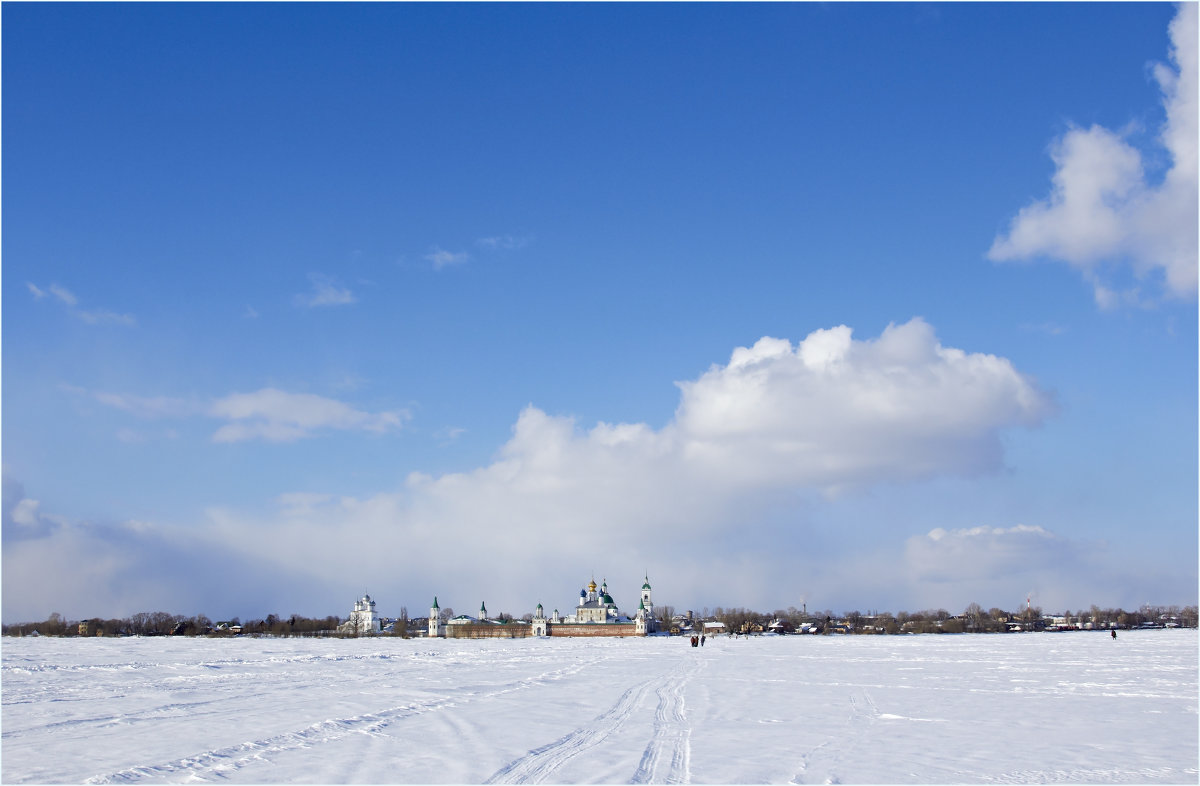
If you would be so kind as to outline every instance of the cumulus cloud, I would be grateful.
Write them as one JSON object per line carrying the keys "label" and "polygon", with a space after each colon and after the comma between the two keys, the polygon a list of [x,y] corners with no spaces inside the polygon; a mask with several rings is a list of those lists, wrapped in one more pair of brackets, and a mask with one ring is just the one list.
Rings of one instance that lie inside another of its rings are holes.
{"label": "cumulus cloud", "polygon": [[[680,403],[671,421],[660,429],[641,423],[598,423],[588,428],[530,405],[522,411],[493,461],[469,471],[435,476],[412,472],[402,487],[361,498],[329,495],[325,489],[300,489],[277,498],[278,509],[266,515],[213,507],[190,537],[289,576],[297,605],[324,613],[341,611],[313,591],[346,582],[346,593],[361,593],[363,584],[395,588],[398,581],[414,593],[462,594],[519,612],[541,600],[551,608],[592,570],[608,578],[620,602],[629,604],[646,571],[657,571],[678,599],[711,593],[710,577],[722,577],[722,591],[751,602],[771,592],[787,561],[765,568],[755,557],[764,544],[743,541],[749,526],[787,495],[843,491],[876,483],[997,470],[1004,463],[999,433],[1008,428],[1037,426],[1052,410],[1048,395],[1004,358],[943,347],[928,324],[918,319],[889,327],[877,338],[858,340],[847,326],[815,331],[798,344],[766,337],[680,386]],[[222,398],[204,409],[207,415],[230,421],[213,436],[216,441],[296,439],[328,428],[384,432],[401,426],[405,413],[368,413],[323,397],[266,389]],[[152,411],[170,406],[152,398],[116,397],[109,404]],[[283,543],[301,543],[320,559],[298,559]],[[402,554],[421,559],[405,559],[402,576],[395,571]]]}
{"label": "cumulus cloud", "polygon": [[941,347],[928,323],[916,318],[906,324],[889,326],[877,340],[854,341],[848,326],[816,331],[794,348],[786,341],[764,338],[751,347],[735,350],[728,365],[714,368],[694,382],[681,383],[682,399],[675,422],[683,456],[714,473],[740,473],[750,482],[785,483],[835,490],[846,485],[927,477],[943,472],[974,473],[998,469],[1003,458],[998,432],[1008,426],[1035,426],[1053,409],[1050,399],[1004,358]]}
{"label": "cumulus cloud", "polygon": [[356,297],[349,289],[339,286],[330,277],[314,273],[309,276],[313,291],[296,295],[294,301],[298,306],[307,307],[321,307],[345,305],[356,303]]}
{"label": "cumulus cloud", "polygon": [[217,400],[208,408],[208,415],[232,421],[219,429],[213,436],[214,442],[236,442],[253,439],[281,442],[294,441],[324,429],[363,431],[378,433],[400,428],[409,416],[405,410],[370,413],[356,409],[342,402],[317,395],[290,393],[270,387],[251,393],[236,393]]}
{"label": "cumulus cloud", "polygon": [[1094,286],[1097,303],[1104,308],[1142,299],[1135,290],[1118,291],[1108,280],[1106,265],[1127,263],[1139,278],[1161,275],[1166,293],[1176,297],[1194,297],[1197,290],[1198,247],[1197,243],[1200,182],[1197,151],[1200,128],[1198,117],[1197,4],[1183,2],[1169,27],[1171,67],[1158,63],[1153,72],[1162,94],[1167,117],[1157,140],[1169,157],[1170,166],[1159,182],[1147,174],[1142,154],[1120,134],[1099,126],[1073,128],[1050,146],[1055,167],[1050,195],[1021,209],[1004,235],[997,237],[987,255],[995,261],[1024,260],[1045,257],[1061,260],[1080,270]]}
{"label": "cumulus cloud", "polygon": [[[999,432],[1006,428],[1035,426],[1052,411],[1048,396],[1004,359],[941,346],[929,325],[918,319],[886,330],[879,338],[858,341],[846,327],[817,331],[798,344],[768,338],[733,352],[728,364],[714,366],[697,379],[680,384],[681,402],[672,421],[659,430],[642,423],[599,423],[585,430],[572,419],[526,406],[493,461],[472,471],[433,476],[413,472],[403,488],[363,498],[288,497],[277,516],[249,517],[239,511],[216,509],[209,512],[213,536],[256,555],[269,552],[271,543],[289,539],[318,545],[324,558],[299,568],[322,580],[351,575],[394,581],[395,554],[422,554],[421,560],[407,562],[405,580],[431,590],[456,587],[475,595],[487,590],[504,607],[540,599],[542,591],[572,586],[581,570],[607,571],[611,581],[641,582],[640,569],[662,564],[664,554],[686,553],[686,566],[671,569],[676,593],[702,592],[708,576],[744,575],[747,547],[737,536],[781,495],[845,490],[873,483],[995,470],[1003,465]],[[503,585],[485,590],[482,577],[502,575]],[[348,538],[373,544],[367,551],[343,547]],[[767,581],[763,569],[750,574]],[[614,565],[632,574],[621,578]]]}

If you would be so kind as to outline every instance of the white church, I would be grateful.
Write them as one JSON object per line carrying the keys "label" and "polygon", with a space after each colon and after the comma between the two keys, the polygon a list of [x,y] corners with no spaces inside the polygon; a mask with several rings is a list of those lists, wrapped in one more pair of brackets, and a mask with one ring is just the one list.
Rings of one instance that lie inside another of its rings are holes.
{"label": "white church", "polygon": [[382,629],[380,617],[376,610],[376,603],[368,594],[364,594],[355,604],[348,621],[338,627],[338,634],[359,635],[372,635],[380,633]]}

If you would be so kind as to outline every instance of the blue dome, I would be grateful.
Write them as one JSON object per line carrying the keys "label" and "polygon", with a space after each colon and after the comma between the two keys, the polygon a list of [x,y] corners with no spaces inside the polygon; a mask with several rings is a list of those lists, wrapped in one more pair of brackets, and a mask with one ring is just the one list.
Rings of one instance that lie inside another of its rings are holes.
{"label": "blue dome", "polygon": [[587,594],[585,589],[581,589],[580,596],[581,597],[586,597],[586,593]]}

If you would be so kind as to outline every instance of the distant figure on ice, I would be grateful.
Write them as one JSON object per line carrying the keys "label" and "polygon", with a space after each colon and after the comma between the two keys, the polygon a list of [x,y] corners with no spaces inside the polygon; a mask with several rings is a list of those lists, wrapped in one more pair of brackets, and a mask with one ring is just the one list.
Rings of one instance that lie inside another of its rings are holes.
{"label": "distant figure on ice", "polygon": [[705,641],[706,637],[703,633],[700,638],[700,644],[703,648]]}
{"label": "distant figure on ice", "polygon": [[1118,638],[1117,637],[1117,633],[1115,629],[1111,631],[1111,637],[1114,639]]}

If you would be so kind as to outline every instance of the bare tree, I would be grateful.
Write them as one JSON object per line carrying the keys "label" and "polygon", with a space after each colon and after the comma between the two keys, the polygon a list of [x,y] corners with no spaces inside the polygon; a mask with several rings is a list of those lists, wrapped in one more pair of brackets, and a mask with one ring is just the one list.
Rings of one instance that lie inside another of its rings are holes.
{"label": "bare tree", "polygon": [[400,612],[400,617],[393,622],[393,635],[408,638],[409,619],[406,605],[402,606]]}
{"label": "bare tree", "polygon": [[972,602],[967,607],[964,612],[966,619],[966,629],[971,632],[976,632],[986,629],[986,613],[978,603]]}

